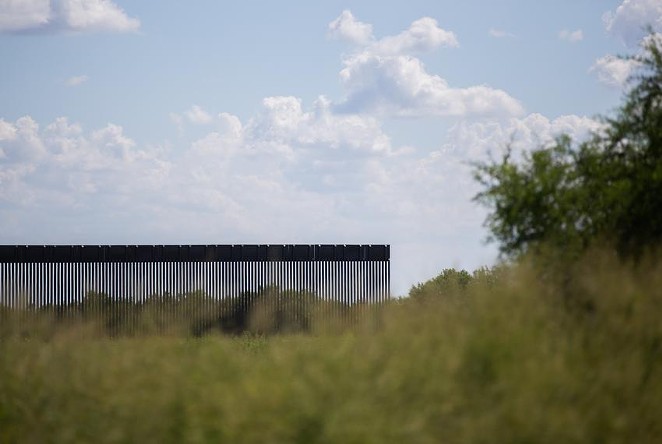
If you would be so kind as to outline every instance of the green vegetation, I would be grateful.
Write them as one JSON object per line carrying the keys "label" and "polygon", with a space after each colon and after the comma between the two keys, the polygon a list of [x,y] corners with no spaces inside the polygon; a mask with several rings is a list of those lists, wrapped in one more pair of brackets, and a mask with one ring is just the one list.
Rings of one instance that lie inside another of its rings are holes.
{"label": "green vegetation", "polygon": [[409,293],[410,298],[417,301],[423,301],[429,298],[437,298],[442,297],[446,299],[452,298],[466,294],[469,288],[480,284],[488,288],[497,284],[506,269],[505,267],[496,267],[492,269],[482,268],[477,270],[470,274],[465,270],[445,269],[436,277],[424,283],[419,284],[412,287]]}
{"label": "green vegetation", "polygon": [[198,337],[213,333],[236,335],[244,333],[258,334],[307,333],[316,330],[337,330],[354,323],[361,313],[373,310],[363,303],[352,307],[345,303],[322,299],[307,291],[281,290],[273,285],[258,291],[241,293],[238,297],[217,299],[199,291],[177,294],[153,294],[141,301],[128,298],[112,298],[103,293],[89,292],[82,300],[54,305],[28,306],[24,309],[12,309],[0,304],[0,338],[16,336],[26,339],[49,339],[65,330],[74,333],[83,329],[86,336],[117,338],[160,335]]}
{"label": "green vegetation", "polygon": [[[126,442],[178,443],[183,442],[419,443],[532,442],[540,443],[633,442],[658,442],[662,434],[662,322],[662,266],[643,262],[635,266],[624,266],[612,255],[595,253],[578,264],[571,285],[547,280],[543,285],[536,271],[523,266],[475,275],[459,291],[454,282],[444,287],[443,276],[432,286],[421,286],[418,297],[393,302],[384,311],[378,328],[369,325],[334,333],[264,336],[149,336],[113,339],[89,336],[66,329],[48,339],[11,337],[0,340],[0,443],[84,442],[115,443]],[[594,303],[592,313],[565,311],[558,295],[570,291]]]}

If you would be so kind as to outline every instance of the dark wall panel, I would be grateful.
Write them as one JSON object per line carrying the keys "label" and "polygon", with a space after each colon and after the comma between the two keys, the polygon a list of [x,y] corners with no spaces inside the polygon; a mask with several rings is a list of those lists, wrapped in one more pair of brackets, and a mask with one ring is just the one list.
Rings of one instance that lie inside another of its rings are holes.
{"label": "dark wall panel", "polygon": [[344,262],[386,260],[390,260],[389,245],[299,245],[98,245],[56,245],[52,246],[30,245],[26,246],[0,245],[0,263],[92,263],[99,262],[122,263],[149,262],[224,262],[229,261],[242,262],[287,261],[340,261]]}

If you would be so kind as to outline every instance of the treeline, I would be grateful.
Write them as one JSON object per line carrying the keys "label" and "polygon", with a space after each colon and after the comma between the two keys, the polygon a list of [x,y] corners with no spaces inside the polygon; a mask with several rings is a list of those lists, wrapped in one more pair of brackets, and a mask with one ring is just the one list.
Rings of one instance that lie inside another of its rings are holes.
{"label": "treeline", "polygon": [[355,323],[368,312],[372,312],[374,307],[369,307],[365,304],[349,304],[339,301],[323,299],[308,291],[281,290],[274,285],[254,292],[244,292],[234,298],[214,298],[200,291],[177,294],[154,294],[142,300],[110,297],[106,294],[91,291],[80,301],[54,305],[29,306],[23,309],[15,309],[0,305],[0,332],[3,336],[18,335],[26,337],[55,335],[66,329],[72,331],[79,330],[112,337],[148,335],[168,335],[199,336],[219,333],[233,335],[245,333],[258,334],[308,333],[316,329],[342,329]]}

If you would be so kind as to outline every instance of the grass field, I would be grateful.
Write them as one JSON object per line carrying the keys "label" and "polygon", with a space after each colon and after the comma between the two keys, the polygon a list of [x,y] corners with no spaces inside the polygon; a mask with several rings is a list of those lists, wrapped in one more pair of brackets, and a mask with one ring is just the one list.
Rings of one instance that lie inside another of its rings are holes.
{"label": "grass field", "polygon": [[218,443],[653,443],[662,440],[662,265],[623,266],[603,255],[593,255],[577,266],[569,278],[557,279],[521,266],[502,271],[498,280],[476,277],[465,288],[451,284],[425,291],[411,299],[392,302],[381,314],[380,321],[340,332],[303,335],[190,337],[176,335],[110,339],[93,334],[83,324],[43,339],[7,334],[0,340],[0,443],[135,443]]}

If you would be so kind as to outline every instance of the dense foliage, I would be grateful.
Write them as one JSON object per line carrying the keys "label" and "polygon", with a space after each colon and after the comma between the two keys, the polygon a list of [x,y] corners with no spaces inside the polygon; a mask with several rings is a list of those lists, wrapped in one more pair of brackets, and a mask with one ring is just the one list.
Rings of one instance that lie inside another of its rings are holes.
{"label": "dense foliage", "polygon": [[424,302],[430,299],[441,297],[448,299],[465,297],[467,293],[477,286],[488,289],[493,287],[500,281],[501,275],[505,272],[505,268],[499,267],[491,268],[481,268],[470,273],[465,270],[445,269],[437,276],[425,282],[413,286],[409,292],[409,298],[414,301]]}
{"label": "dense foliage", "polygon": [[491,209],[487,224],[492,236],[500,245],[501,252],[508,256],[517,256],[524,252],[538,249],[543,245],[574,255],[597,242],[613,245],[622,257],[636,257],[662,242],[662,38],[652,33],[644,42],[642,53],[629,58],[639,66],[621,105],[614,118],[605,118],[603,127],[588,140],[577,145],[567,136],[560,137],[553,144],[525,153],[522,162],[514,161],[509,150],[501,160],[476,165],[476,177],[485,189],[476,198]]}
{"label": "dense foliage", "polygon": [[23,309],[0,304],[0,339],[13,335],[18,335],[24,338],[48,338],[65,329],[76,329],[84,326],[88,335],[113,338],[162,335],[199,337],[204,335],[221,333],[231,335],[239,335],[244,333],[259,334],[310,333],[314,325],[319,327],[322,319],[327,319],[328,328],[352,323],[364,308],[362,304],[350,305],[336,301],[324,300],[307,291],[281,290],[274,285],[253,292],[247,291],[234,298],[214,298],[201,291],[197,291],[180,294],[154,294],[144,299],[113,298],[104,293],[90,292],[82,300],[52,305],[29,306]]}

